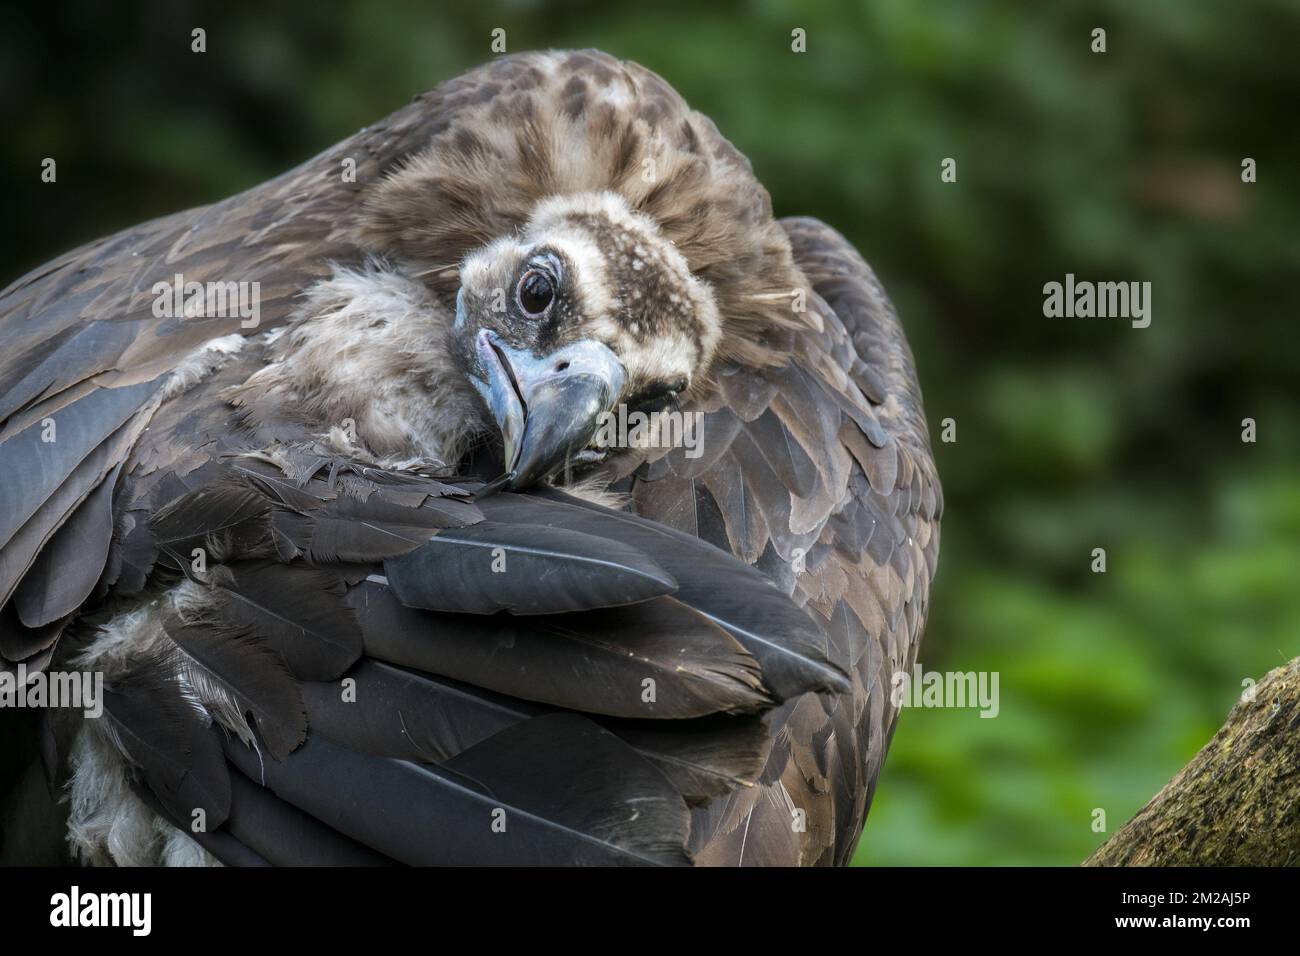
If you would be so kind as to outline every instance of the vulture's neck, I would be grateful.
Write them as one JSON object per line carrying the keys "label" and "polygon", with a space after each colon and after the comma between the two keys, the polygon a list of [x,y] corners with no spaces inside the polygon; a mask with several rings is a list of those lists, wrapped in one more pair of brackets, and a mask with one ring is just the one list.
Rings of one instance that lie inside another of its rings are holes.
{"label": "vulture's neck", "polygon": [[309,288],[289,327],[267,345],[267,364],[226,395],[252,425],[273,431],[275,421],[289,422],[326,437],[337,449],[390,466],[413,459],[433,459],[452,468],[487,425],[461,370],[455,365],[446,341],[454,318],[419,282],[376,263],[358,270],[342,269]]}

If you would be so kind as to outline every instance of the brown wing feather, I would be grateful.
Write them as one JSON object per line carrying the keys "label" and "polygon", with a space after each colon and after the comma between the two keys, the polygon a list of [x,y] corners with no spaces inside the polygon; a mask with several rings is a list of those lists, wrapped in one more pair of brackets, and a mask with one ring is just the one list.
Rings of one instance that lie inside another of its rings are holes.
{"label": "brown wing feather", "polygon": [[675,453],[638,471],[632,493],[641,514],[682,524],[680,494],[655,487],[662,481],[678,487],[684,470],[713,494],[733,553],[758,566],[791,594],[829,634],[833,660],[851,674],[851,695],[807,695],[780,708],[768,721],[774,743],[758,792],[736,793],[696,811],[693,843],[698,862],[732,865],[846,863],[852,855],[898,715],[888,696],[894,671],[911,668],[922,634],[938,546],[942,502],[912,360],[900,324],[872,271],[841,235],[814,219],[781,221],[810,289],[809,307],[819,312],[824,330],[799,334],[790,366],[779,370],[730,369],[718,377],[722,409],[709,414],[744,420],[744,428],[714,429],[702,457],[692,462]]}

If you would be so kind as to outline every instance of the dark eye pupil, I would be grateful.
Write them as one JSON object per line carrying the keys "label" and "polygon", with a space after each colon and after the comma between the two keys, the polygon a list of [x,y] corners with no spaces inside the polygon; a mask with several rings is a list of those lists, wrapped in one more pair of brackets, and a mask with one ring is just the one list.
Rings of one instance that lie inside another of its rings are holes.
{"label": "dark eye pupil", "polygon": [[554,289],[550,277],[540,271],[529,271],[520,281],[518,290],[520,303],[524,311],[530,315],[536,316],[546,311],[551,303],[554,296]]}

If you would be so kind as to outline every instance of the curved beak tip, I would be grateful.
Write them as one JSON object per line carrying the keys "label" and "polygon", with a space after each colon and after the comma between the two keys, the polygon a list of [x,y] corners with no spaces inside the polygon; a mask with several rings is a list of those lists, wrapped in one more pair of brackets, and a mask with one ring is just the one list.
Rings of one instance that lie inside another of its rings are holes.
{"label": "curved beak tip", "polygon": [[502,434],[506,487],[516,491],[548,477],[565,464],[571,453],[584,447],[596,432],[601,415],[610,409],[623,388],[625,371],[613,352],[602,343],[589,340],[578,341],[542,357],[508,346],[490,331],[481,330],[475,344],[488,381],[478,385]]}

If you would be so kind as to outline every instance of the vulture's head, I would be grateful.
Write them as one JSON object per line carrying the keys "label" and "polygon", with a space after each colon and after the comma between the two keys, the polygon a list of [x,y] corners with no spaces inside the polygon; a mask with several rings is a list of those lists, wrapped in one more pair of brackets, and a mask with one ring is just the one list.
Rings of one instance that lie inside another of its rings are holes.
{"label": "vulture's head", "polygon": [[711,288],[691,273],[688,263],[650,218],[630,210],[624,200],[610,191],[553,197],[538,203],[523,229],[469,253],[461,265],[451,345],[471,385],[483,401],[482,411],[501,433],[508,484],[517,488],[545,478],[566,463],[588,464],[600,461],[608,450],[592,443],[602,416],[623,404],[630,411],[654,412],[672,403],[706,373],[722,331]]}
{"label": "vulture's head", "polygon": [[[318,436],[351,421],[356,438],[347,452],[394,463],[416,457],[438,459],[454,471],[480,443],[499,444],[508,487],[583,474],[607,457],[606,477],[620,473],[639,456],[619,457],[601,417],[613,411],[621,422],[675,404],[685,412],[710,403],[730,369],[785,366],[797,331],[820,326],[815,310],[803,309],[807,281],[793,263],[789,242],[745,159],[669,87],[649,72],[576,53],[509,60],[446,94],[457,101],[446,122],[423,128],[418,107],[399,124],[412,152],[398,161],[357,167],[361,202],[328,222],[340,243],[333,274],[308,286],[285,334],[273,341],[269,363],[230,395],[250,424],[290,421]],[[322,182],[332,201],[352,202],[353,192]]]}

